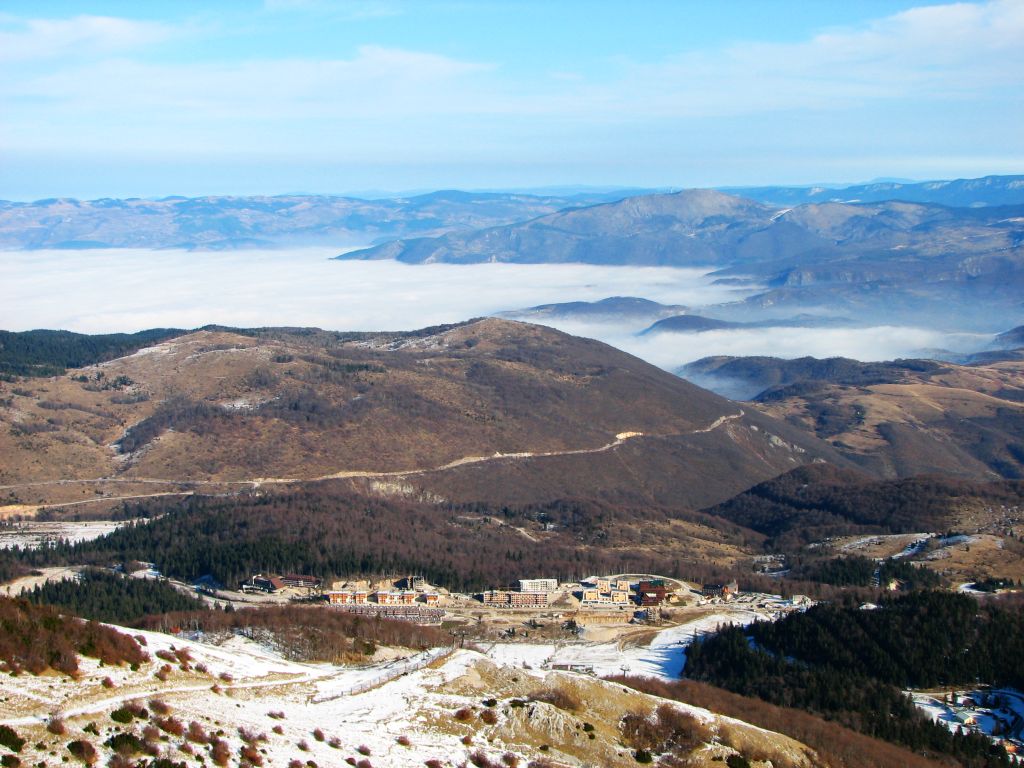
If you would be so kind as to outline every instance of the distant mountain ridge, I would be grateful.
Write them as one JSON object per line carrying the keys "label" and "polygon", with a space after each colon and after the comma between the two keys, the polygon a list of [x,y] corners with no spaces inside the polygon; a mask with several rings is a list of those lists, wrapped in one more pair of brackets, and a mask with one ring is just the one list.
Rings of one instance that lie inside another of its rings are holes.
{"label": "distant mountain ridge", "polygon": [[627,193],[601,192],[545,196],[510,193],[474,193],[444,190],[418,196],[375,200],[324,195],[166,197],[161,199],[100,199],[88,201],[57,198],[26,202],[0,201],[0,249],[85,248],[105,247],[222,249],[311,244],[342,246],[413,235],[434,235],[461,228],[472,229],[523,220],[571,207],[584,206],[621,198]]}
{"label": "distant mountain ridge", "polygon": [[610,322],[627,320],[637,322],[653,322],[659,319],[686,313],[689,308],[681,305],[666,305],[643,298],[616,296],[591,302],[581,301],[547,304],[495,313],[495,317],[542,323],[546,320],[575,320],[595,322]]}
{"label": "distant mountain ridge", "polygon": [[899,360],[869,364],[843,358],[783,360],[769,357],[709,357],[680,368],[679,373],[695,383],[731,397],[753,400],[763,412],[812,432],[876,476],[895,477],[931,474],[980,480],[1024,478],[1024,359],[1005,354],[963,365],[925,360]]}
{"label": "distant mountain ridge", "polygon": [[971,179],[913,182],[888,181],[838,187],[813,186],[805,187],[772,186],[760,187],[728,187],[721,190],[773,205],[798,205],[806,203],[837,202],[879,202],[895,200],[910,202],[939,204],[954,207],[1024,205],[1024,175],[1001,175]]}
{"label": "distant mountain ridge", "polygon": [[579,263],[600,265],[711,268],[718,279],[749,287],[754,294],[730,309],[730,316],[763,319],[766,313],[820,312],[826,306],[831,313],[859,316],[883,311],[887,318],[916,321],[940,316],[948,321],[958,315],[965,327],[987,330],[992,323],[976,311],[980,301],[988,310],[998,306],[1024,314],[1024,206],[961,208],[906,202],[856,203],[811,203],[784,209],[710,190],[685,190],[679,193],[647,195],[547,215],[519,223],[396,241],[342,255],[338,259],[392,259],[406,263]]}

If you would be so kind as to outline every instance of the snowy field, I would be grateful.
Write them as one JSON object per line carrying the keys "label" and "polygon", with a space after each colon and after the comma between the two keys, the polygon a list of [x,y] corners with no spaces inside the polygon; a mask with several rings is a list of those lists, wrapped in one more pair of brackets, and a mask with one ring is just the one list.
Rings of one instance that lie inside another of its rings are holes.
{"label": "snowy field", "polygon": [[1010,750],[1019,749],[1024,750],[1024,742],[1021,738],[1024,727],[1024,694],[1011,688],[978,691],[955,691],[956,702],[949,694],[913,693],[912,698],[916,706],[932,720],[947,727],[950,731],[955,732],[959,729],[983,734],[998,742],[1007,739]]}
{"label": "snowy field", "polygon": [[64,539],[72,543],[92,540],[109,533],[124,525],[124,521],[51,522],[43,522],[29,521],[0,526],[0,549],[9,549],[15,547],[34,549],[39,548],[50,542]]}
{"label": "snowy field", "polygon": [[751,608],[729,608],[659,632],[648,646],[622,648],[615,642],[589,644],[583,643],[550,644],[496,643],[484,649],[487,656],[502,665],[539,670],[550,670],[553,664],[589,665],[597,676],[625,674],[655,677],[666,680],[674,680],[680,677],[686,659],[686,647],[697,637],[731,624],[745,626],[759,619],[769,618],[769,613]]}

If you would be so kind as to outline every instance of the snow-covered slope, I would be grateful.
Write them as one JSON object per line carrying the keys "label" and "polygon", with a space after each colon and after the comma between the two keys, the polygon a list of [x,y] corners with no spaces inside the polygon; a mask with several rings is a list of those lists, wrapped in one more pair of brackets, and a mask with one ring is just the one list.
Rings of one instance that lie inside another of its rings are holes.
{"label": "snow-covered slope", "polygon": [[[89,741],[102,764],[113,750],[104,743],[120,732],[135,734],[143,748],[177,762],[197,766],[200,757],[215,764],[281,766],[310,765],[409,766],[520,765],[543,759],[554,765],[635,766],[633,750],[623,742],[620,721],[625,712],[638,712],[653,717],[656,706],[667,702],[591,676],[500,665],[475,651],[439,649],[358,668],[293,662],[246,638],[234,637],[218,645],[154,632],[127,631],[144,641],[151,660],[134,669],[109,667],[83,657],[78,679],[50,675],[9,677],[0,696],[0,722],[13,727],[27,742],[19,756],[26,765],[63,758],[71,741]],[[669,704],[706,725],[706,742],[695,749],[699,764],[755,747],[797,765],[807,764],[806,747],[787,738],[692,706]],[[111,718],[113,712],[133,703],[148,710],[127,725]]]}

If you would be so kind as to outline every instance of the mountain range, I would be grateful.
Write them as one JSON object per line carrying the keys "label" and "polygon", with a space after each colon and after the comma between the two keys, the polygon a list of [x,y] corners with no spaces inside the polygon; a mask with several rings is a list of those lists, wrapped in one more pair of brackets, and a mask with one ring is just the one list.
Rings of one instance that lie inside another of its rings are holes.
{"label": "mountain range", "polygon": [[855,203],[900,200],[908,202],[931,203],[954,207],[969,207],[1019,205],[1024,204],[1024,176],[989,176],[981,178],[917,182],[907,181],[883,181],[847,186],[822,186],[792,187],[780,186],[723,188],[724,191],[770,204],[782,206],[827,202],[844,202]]}
{"label": "mountain range", "polygon": [[[142,487],[177,490],[190,483],[229,486],[337,479],[361,488],[388,489],[403,496],[498,503],[532,503],[573,496],[694,508],[721,501],[751,484],[812,460],[847,463],[835,449],[811,434],[736,404],[609,346],[535,325],[488,319],[406,334],[340,334],[282,329],[259,331],[205,330],[182,335],[109,362],[73,369],[59,377],[25,379],[3,391],[0,484],[14,487],[21,503],[77,501],[82,488]],[[72,493],[65,480],[82,483]]]}
{"label": "mountain range", "polygon": [[711,190],[685,190],[678,193],[640,196],[584,208],[553,213],[525,222],[391,242],[337,257],[343,259],[393,259],[408,263],[582,263],[608,265],[698,267],[713,269],[716,277],[750,289],[751,297],[729,309],[733,320],[828,307],[831,312],[861,316],[884,311],[887,320],[937,318],[975,328],[990,327],[999,308],[1019,314],[1024,311],[1024,206],[961,208],[895,201],[876,203],[810,203],[784,209]]}
{"label": "mountain range", "polygon": [[409,197],[373,200],[317,195],[169,197],[155,200],[133,198],[81,201],[64,197],[27,202],[0,201],[0,249],[165,248],[210,249],[234,249],[307,245],[362,245],[384,239],[439,234],[455,229],[473,229],[528,219],[562,209],[619,199],[627,194],[604,191],[544,196],[509,193],[472,193],[450,190]]}
{"label": "mountain range", "polygon": [[1005,354],[1001,359],[985,360],[966,365],[919,360],[866,363],[840,358],[826,360],[716,357],[703,359],[683,367],[679,373],[696,382],[756,402],[762,411],[812,432],[878,477],[906,477],[923,474],[984,480],[1024,478],[1024,360]]}

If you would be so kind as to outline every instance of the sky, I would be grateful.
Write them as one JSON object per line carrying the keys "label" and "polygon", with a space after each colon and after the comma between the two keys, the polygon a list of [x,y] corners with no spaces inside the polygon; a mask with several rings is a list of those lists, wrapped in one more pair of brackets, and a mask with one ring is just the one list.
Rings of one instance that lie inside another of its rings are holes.
{"label": "sky", "polygon": [[220,194],[349,193],[439,189],[534,188],[555,185],[668,187],[862,182],[876,178],[938,179],[1024,172],[1024,0],[928,4],[898,0],[861,0],[856,3],[774,0],[614,2],[610,0],[285,0],[137,2],[5,0],[0,6],[0,198],[19,200],[64,196],[80,198]]}

